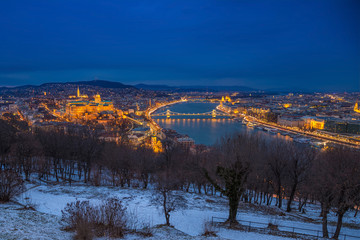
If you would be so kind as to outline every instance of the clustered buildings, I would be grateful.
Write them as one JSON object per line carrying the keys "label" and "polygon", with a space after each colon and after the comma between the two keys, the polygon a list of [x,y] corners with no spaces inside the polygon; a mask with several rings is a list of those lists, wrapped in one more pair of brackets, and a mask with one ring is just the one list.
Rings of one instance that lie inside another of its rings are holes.
{"label": "clustered buildings", "polygon": [[[101,138],[110,141],[119,141],[124,136],[120,133],[125,122],[129,124],[126,129],[127,140],[134,144],[140,144],[147,143],[159,151],[161,147],[159,135],[154,134],[152,126],[148,124],[147,110],[154,106],[159,106],[163,103],[173,101],[185,97],[190,100],[199,101],[219,102],[224,108],[233,113],[248,115],[283,126],[300,129],[338,134],[360,140],[360,110],[359,103],[360,97],[359,93],[328,94],[324,93],[304,94],[272,94],[259,92],[245,93],[177,92],[156,91],[133,89],[114,89],[80,86],[86,94],[81,93],[78,86],[62,84],[51,84],[53,85],[41,88],[17,88],[13,90],[1,90],[0,95],[0,115],[10,114],[28,122],[31,127],[47,129],[62,129],[66,132],[70,129],[78,129],[83,127],[100,126]],[[168,130],[166,134],[185,147],[192,147],[196,143],[190,138]]]}
{"label": "clustered buildings", "polygon": [[276,123],[283,126],[298,128],[308,130],[318,130],[333,133],[352,135],[360,135],[360,113],[358,101],[359,94],[318,94],[298,94],[276,95],[267,95],[255,97],[240,98],[232,107],[233,111],[251,115],[270,122]]}

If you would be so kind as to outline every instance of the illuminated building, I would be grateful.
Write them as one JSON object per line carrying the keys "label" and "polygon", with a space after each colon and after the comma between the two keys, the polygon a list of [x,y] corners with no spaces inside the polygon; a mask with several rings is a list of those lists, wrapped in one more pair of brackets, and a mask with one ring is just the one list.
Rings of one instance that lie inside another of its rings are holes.
{"label": "illuminated building", "polygon": [[155,153],[162,152],[163,150],[161,141],[159,140],[158,139],[156,136],[152,136],[151,139],[151,145],[153,149],[153,150]]}
{"label": "illuminated building", "polygon": [[311,128],[314,129],[324,129],[325,120],[321,119],[312,119],[311,122]]}
{"label": "illuminated building", "polygon": [[262,108],[250,107],[249,110],[250,111],[256,114],[262,115],[271,111],[270,110],[269,108]]}
{"label": "illuminated building", "polygon": [[99,113],[104,112],[116,112],[116,110],[113,105],[114,104],[110,101],[105,101],[101,100],[101,98],[99,94],[94,95],[94,100],[88,101],[90,100],[85,100],[82,98],[87,98],[87,95],[81,95],[79,90],[78,88],[77,94],[77,98],[80,98],[77,100],[73,101],[69,101],[66,106],[66,115],[71,118],[76,118],[80,119],[85,117],[86,120],[95,119],[98,115]]}
{"label": "illuminated building", "polygon": [[231,98],[228,96],[225,97],[226,101],[231,102],[232,102]]}
{"label": "illuminated building", "polygon": [[304,119],[304,124],[305,128],[310,129],[316,129],[323,130],[324,128],[325,123],[325,119],[321,119],[316,117],[302,117],[303,121]]}
{"label": "illuminated building", "polygon": [[288,108],[292,106],[292,104],[290,103],[285,103],[287,104],[283,104],[284,109],[285,108]]}
{"label": "illuminated building", "polygon": [[354,111],[357,113],[360,113],[360,109],[358,103],[359,102],[356,102],[354,107]]}
{"label": "illuminated building", "polygon": [[226,97],[222,96],[221,101],[222,102],[227,102],[231,103],[232,101],[230,97],[228,96],[224,96]]}
{"label": "illuminated building", "polygon": [[88,97],[89,96],[85,94],[81,94],[80,91],[79,86],[77,89],[77,95],[76,96],[74,95],[69,96],[69,98],[83,98],[87,99]]}

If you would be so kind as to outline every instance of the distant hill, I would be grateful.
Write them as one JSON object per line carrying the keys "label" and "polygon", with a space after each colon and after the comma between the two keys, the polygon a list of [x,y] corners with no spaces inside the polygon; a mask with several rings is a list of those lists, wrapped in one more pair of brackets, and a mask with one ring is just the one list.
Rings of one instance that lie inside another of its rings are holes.
{"label": "distant hill", "polygon": [[258,89],[256,89],[244,86],[238,86],[234,85],[232,86],[194,86],[197,88],[208,89],[208,91],[212,91],[210,90],[217,91],[232,91],[249,92],[258,91]]}
{"label": "distant hill", "polygon": [[52,87],[54,85],[84,85],[96,87],[106,88],[125,89],[125,88],[138,89],[157,91],[175,91],[182,92],[197,91],[204,92],[208,91],[209,92],[230,91],[247,92],[251,92],[258,91],[258,89],[242,86],[203,86],[199,85],[191,86],[180,86],[158,85],[146,84],[126,85],[122,83],[118,82],[102,80],[93,80],[91,81],[87,81],[65,82],[55,82],[45,83],[38,86],[34,85],[26,85],[14,87],[0,87],[0,91],[8,89],[8,90],[13,89],[25,89],[29,88],[33,89],[42,88]]}
{"label": "distant hill", "polygon": [[290,88],[269,88],[264,90],[265,92],[270,93],[309,93],[316,92],[316,90],[311,90],[304,88],[292,88],[288,87]]}
{"label": "distant hill", "polygon": [[[94,80],[90,81],[84,81],[70,82],[66,82],[62,84],[78,85],[84,85],[100,87],[105,88],[135,88],[134,86],[128,85],[123,84],[119,82],[108,81],[104,80]],[[54,83],[46,83],[39,86],[42,87],[49,85],[54,84]],[[55,83],[57,84],[61,84],[62,83]]]}
{"label": "distant hill", "polygon": [[178,86],[158,85],[138,84],[134,87],[141,89],[147,90],[168,91],[210,91],[214,92],[221,91],[235,91],[250,92],[257,91],[259,90],[253,88],[242,86],[202,86],[198,85],[194,86]]}
{"label": "distant hill", "polygon": [[174,90],[179,88],[171,86],[165,85],[157,85],[141,84],[137,84],[133,86],[137,87],[135,88],[147,90],[162,91],[169,91]]}

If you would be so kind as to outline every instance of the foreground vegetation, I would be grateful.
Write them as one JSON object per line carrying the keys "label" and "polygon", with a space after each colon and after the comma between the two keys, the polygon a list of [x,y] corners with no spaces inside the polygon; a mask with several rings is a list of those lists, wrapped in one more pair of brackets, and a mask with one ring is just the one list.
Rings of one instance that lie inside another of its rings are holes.
{"label": "foreground vegetation", "polygon": [[[228,223],[233,226],[237,224],[237,209],[240,202],[270,206],[274,200],[279,208],[285,208],[287,212],[294,211],[292,202],[296,199],[298,204],[296,211],[303,211],[307,202],[320,203],[323,228],[323,236],[328,238],[327,217],[330,211],[336,211],[338,218],[337,227],[333,238],[338,238],[342,225],[342,219],[345,213],[360,204],[360,161],[359,152],[350,149],[334,148],[320,151],[298,144],[276,140],[263,139],[256,135],[242,134],[227,137],[214,147],[197,146],[193,152],[183,148],[168,140],[163,141],[164,152],[157,154],[144,147],[134,147],[124,143],[118,144],[100,141],[92,132],[83,131],[70,133],[37,131],[32,133],[23,128],[17,128],[8,122],[0,120],[0,201],[8,201],[24,190],[23,182],[35,176],[41,181],[65,182],[70,185],[78,181],[97,186],[106,185],[148,188],[150,185],[155,187],[154,201],[162,206],[167,226],[171,224],[170,217],[172,212],[184,204],[184,199],[174,194],[175,190],[189,191],[193,190],[202,194],[219,194],[229,199],[229,212]],[[84,223],[106,226],[106,224],[91,220],[90,216]],[[78,223],[68,225],[75,229],[82,225]],[[112,227],[117,235],[120,228]],[[283,207],[283,199],[287,199],[287,205]]]}

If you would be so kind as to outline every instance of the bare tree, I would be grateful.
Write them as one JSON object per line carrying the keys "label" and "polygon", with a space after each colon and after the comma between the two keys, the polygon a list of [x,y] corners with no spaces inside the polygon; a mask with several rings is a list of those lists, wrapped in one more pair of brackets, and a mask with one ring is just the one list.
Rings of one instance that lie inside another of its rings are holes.
{"label": "bare tree", "polygon": [[181,195],[176,194],[175,191],[179,188],[179,183],[176,178],[170,175],[170,173],[166,171],[157,174],[156,179],[156,189],[155,194],[152,201],[156,204],[161,205],[165,218],[167,226],[170,226],[170,214],[177,209],[184,208],[186,205],[186,199]]}
{"label": "bare tree", "polygon": [[13,146],[13,150],[14,154],[12,154],[16,157],[17,161],[18,168],[24,173],[26,182],[27,181],[29,181],[30,174],[35,170],[35,166],[34,159],[40,155],[41,150],[41,146],[39,142],[35,139],[31,133],[22,133],[24,134],[19,134],[17,141]]}
{"label": "bare tree", "polygon": [[359,152],[349,149],[341,148],[337,148],[330,151],[327,158],[335,171],[336,171],[335,179],[334,192],[335,192],[334,207],[336,208],[337,218],[337,226],[333,238],[338,239],[341,230],[343,218],[344,214],[350,209],[354,207],[358,200],[360,196],[360,156]]}
{"label": "bare tree", "polygon": [[329,237],[327,226],[327,216],[332,207],[335,208],[338,217],[336,230],[333,237],[336,240],[339,236],[342,225],[342,220],[345,213],[356,204],[360,194],[360,171],[359,152],[349,149],[338,147],[328,149],[320,154],[316,159],[313,169],[312,176],[312,188],[314,195],[321,205],[321,212],[323,227],[323,237]]}
{"label": "bare tree", "polygon": [[155,203],[161,204],[164,214],[166,222],[166,225],[170,226],[170,213],[176,209],[181,208],[185,206],[185,199],[180,195],[175,194],[175,191],[180,189],[183,183],[181,180],[181,174],[180,163],[184,153],[179,147],[176,143],[168,139],[166,139],[162,142],[164,150],[157,160],[156,168],[156,172],[154,178],[155,183],[156,187],[156,193],[153,199]]}
{"label": "bare tree", "polygon": [[84,136],[83,136],[79,145],[79,155],[78,153],[79,161],[80,165],[84,172],[84,181],[86,184],[89,180],[90,182],[91,175],[91,171],[94,163],[97,159],[101,157],[101,153],[103,148],[103,143],[96,139],[96,137],[91,135],[86,135]]}
{"label": "bare tree", "polygon": [[150,149],[145,147],[140,147],[134,151],[134,158],[133,156],[135,170],[137,174],[137,176],[141,181],[143,184],[143,188],[146,189],[149,183],[150,179],[150,175],[154,172],[155,158],[154,152]]}
{"label": "bare tree", "polygon": [[0,202],[7,202],[9,201],[14,197],[18,195],[24,191],[24,188],[23,181],[19,173],[9,169],[0,169]]}
{"label": "bare tree", "polygon": [[334,198],[333,185],[334,184],[333,179],[330,175],[330,171],[327,160],[325,154],[322,154],[317,157],[312,170],[312,179],[311,183],[313,187],[312,191],[321,205],[322,228],[324,239],[329,237],[327,225],[329,220],[327,218]]}
{"label": "bare tree", "polygon": [[215,150],[213,154],[216,165],[215,177],[210,175],[208,169],[204,169],[205,176],[215,188],[228,198],[229,202],[229,215],[227,221],[231,226],[237,224],[236,215],[237,217],[237,211],[241,195],[244,193],[247,180],[251,168],[251,162],[256,160],[258,156],[259,138],[253,135],[243,134],[239,134],[223,139],[220,146]]}
{"label": "bare tree", "polygon": [[272,183],[278,198],[278,207],[280,208],[282,207],[283,191],[283,185],[285,181],[285,178],[287,174],[287,168],[289,163],[289,159],[292,153],[290,145],[283,141],[278,140],[272,141],[268,144],[268,155],[267,160],[268,160],[267,164],[269,169],[269,173],[271,173]]}
{"label": "bare tree", "polygon": [[59,172],[61,172],[60,168],[62,167],[61,162],[64,158],[64,153],[66,153],[66,143],[67,141],[66,136],[64,133],[55,131],[49,132],[42,131],[38,131],[37,134],[37,138],[40,142],[43,147],[45,157],[46,157],[52,161],[52,166],[55,177],[57,182],[59,181]]}
{"label": "bare tree", "polygon": [[12,144],[15,142],[15,138],[16,130],[14,127],[7,123],[7,121],[0,119],[0,140],[1,138],[0,145],[0,164],[2,165],[6,165],[5,159],[10,151]]}
{"label": "bare tree", "polygon": [[289,152],[288,175],[290,187],[290,195],[287,204],[287,212],[291,212],[291,205],[298,187],[306,181],[309,176],[311,165],[315,156],[315,152],[310,147],[304,146],[296,146],[290,142],[288,147]]}

